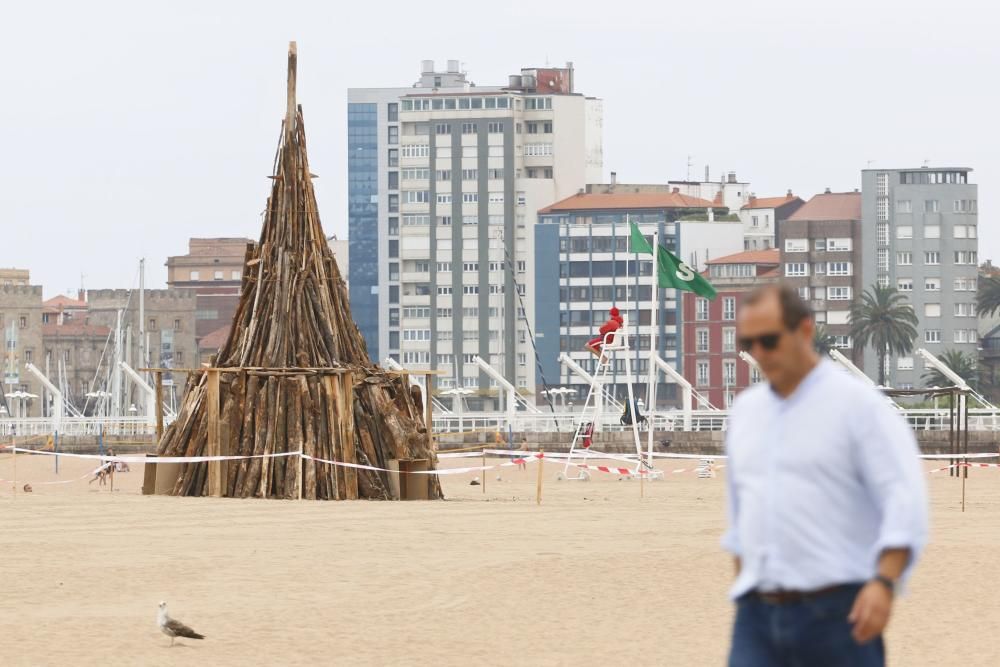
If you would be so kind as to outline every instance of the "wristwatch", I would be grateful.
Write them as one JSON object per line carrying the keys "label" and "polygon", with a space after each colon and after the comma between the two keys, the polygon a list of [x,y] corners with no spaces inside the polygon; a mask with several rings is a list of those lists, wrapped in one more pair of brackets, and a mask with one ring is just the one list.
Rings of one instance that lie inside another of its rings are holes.
{"label": "wristwatch", "polygon": [[886,576],[878,574],[873,578],[873,581],[877,581],[887,588],[891,595],[895,593],[896,582],[892,579]]}

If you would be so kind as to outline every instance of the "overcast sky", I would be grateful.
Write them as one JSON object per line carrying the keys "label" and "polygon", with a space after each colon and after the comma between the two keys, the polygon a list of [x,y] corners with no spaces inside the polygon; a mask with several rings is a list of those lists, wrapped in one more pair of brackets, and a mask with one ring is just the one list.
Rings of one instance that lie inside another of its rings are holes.
{"label": "overcast sky", "polygon": [[905,0],[823,3],[806,0],[684,3],[517,0],[494,2],[169,2],[6,3],[0,27],[0,267],[27,268],[48,297],[84,284],[88,289],[135,285],[138,259],[147,257],[147,285],[164,286],[166,256],[186,253],[189,236],[257,236],[283,108],[287,41],[299,44],[299,100],[303,105],[321,215],[327,232],[346,237],[346,88],[412,85],[422,59],[459,59],[478,85],[497,85],[521,67],[575,62],[577,91],[604,99],[605,180],[612,169],[626,182],[659,182],[686,177],[691,156],[691,177],[733,169],[759,196],[854,189],[865,166],[970,166],[980,189],[980,257],[1000,259],[1000,231],[993,224],[1000,170],[997,133],[1000,55],[996,32],[998,12],[987,2]]}

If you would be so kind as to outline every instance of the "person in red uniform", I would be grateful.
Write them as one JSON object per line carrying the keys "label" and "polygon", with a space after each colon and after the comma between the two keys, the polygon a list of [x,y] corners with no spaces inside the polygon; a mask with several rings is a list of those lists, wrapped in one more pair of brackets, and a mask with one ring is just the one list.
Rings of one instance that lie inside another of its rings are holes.
{"label": "person in red uniform", "polygon": [[612,307],[609,312],[610,316],[607,322],[602,325],[599,330],[599,336],[589,341],[585,347],[596,356],[600,357],[602,348],[606,340],[610,340],[607,335],[618,330],[623,325],[623,320],[617,307]]}

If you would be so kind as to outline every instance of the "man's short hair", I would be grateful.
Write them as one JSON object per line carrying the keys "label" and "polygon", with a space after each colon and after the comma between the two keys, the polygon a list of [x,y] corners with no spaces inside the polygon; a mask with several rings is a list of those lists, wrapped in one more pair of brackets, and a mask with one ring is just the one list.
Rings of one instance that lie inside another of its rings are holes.
{"label": "man's short hair", "polygon": [[803,320],[815,317],[810,306],[799,294],[796,288],[783,284],[772,284],[758,287],[751,291],[743,300],[743,306],[752,306],[759,303],[769,296],[774,295],[778,300],[781,310],[783,323],[788,330],[795,330]]}

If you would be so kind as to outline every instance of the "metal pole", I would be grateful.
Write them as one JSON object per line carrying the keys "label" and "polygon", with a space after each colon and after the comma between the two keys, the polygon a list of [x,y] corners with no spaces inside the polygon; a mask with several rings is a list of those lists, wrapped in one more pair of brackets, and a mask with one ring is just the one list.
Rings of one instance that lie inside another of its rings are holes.
{"label": "metal pole", "polygon": [[55,457],[54,455],[55,463],[55,474],[58,475],[59,473],[59,454],[58,456],[59,448],[59,433],[57,430],[54,435],[54,449]]}

